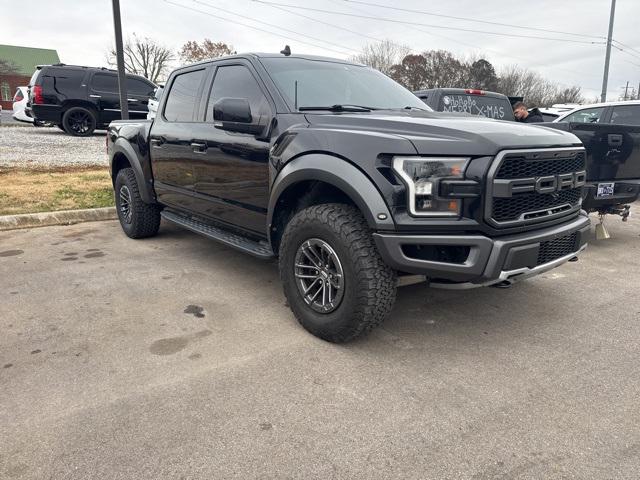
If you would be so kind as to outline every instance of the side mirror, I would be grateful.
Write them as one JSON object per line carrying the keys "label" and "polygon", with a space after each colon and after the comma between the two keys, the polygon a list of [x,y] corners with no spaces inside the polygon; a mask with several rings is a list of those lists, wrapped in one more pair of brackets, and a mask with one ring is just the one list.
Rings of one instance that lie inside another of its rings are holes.
{"label": "side mirror", "polygon": [[248,100],[244,98],[222,98],[215,103],[213,108],[214,126],[223,130],[242,133],[259,134],[264,130],[264,126],[253,124],[253,118]]}

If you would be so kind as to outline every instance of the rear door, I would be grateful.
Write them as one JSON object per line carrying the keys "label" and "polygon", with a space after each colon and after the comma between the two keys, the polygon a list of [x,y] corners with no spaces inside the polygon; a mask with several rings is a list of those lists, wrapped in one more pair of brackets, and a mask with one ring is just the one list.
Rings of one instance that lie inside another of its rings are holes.
{"label": "rear door", "polygon": [[154,188],[161,203],[191,211],[195,210],[194,198],[195,180],[193,164],[197,157],[191,145],[194,141],[194,132],[197,118],[203,113],[201,107],[201,95],[207,72],[207,66],[200,66],[181,71],[173,77],[162,95],[166,97],[161,107],[162,111],[158,113],[151,128],[150,139],[150,154],[154,179]]}
{"label": "rear door", "polygon": [[632,104],[628,105],[617,105],[610,107],[610,111],[606,119],[607,123],[611,126],[606,140],[609,147],[607,151],[607,157],[615,169],[615,176],[611,178],[622,179],[636,179],[640,178],[640,104]]}

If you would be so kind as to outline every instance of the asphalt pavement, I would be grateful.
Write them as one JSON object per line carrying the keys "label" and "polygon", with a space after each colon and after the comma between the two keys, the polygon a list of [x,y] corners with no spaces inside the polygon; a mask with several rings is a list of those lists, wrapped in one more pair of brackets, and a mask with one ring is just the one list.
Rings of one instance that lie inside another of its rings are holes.
{"label": "asphalt pavement", "polygon": [[12,110],[9,110],[3,109],[0,115],[0,125],[5,124],[18,124],[21,123],[17,121],[12,118]]}
{"label": "asphalt pavement", "polygon": [[402,288],[390,320],[366,338],[347,345],[329,345],[300,328],[285,303],[274,262],[263,262],[167,224],[156,238],[140,241],[126,239],[116,222],[101,222],[0,233],[0,473],[1,479],[391,479],[637,479],[640,471],[640,295],[640,220],[633,211],[628,224],[610,218],[611,240],[592,243],[581,259],[506,290],[490,288],[461,292],[435,290],[419,285]]}

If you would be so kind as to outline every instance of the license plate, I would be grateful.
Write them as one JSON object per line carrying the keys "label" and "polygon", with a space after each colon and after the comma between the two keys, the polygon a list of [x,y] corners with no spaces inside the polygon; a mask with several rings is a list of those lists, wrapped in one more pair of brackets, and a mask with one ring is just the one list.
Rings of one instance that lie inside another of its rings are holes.
{"label": "license plate", "polygon": [[599,183],[597,189],[597,197],[605,197],[612,196],[614,193],[615,182],[610,182],[606,183]]}

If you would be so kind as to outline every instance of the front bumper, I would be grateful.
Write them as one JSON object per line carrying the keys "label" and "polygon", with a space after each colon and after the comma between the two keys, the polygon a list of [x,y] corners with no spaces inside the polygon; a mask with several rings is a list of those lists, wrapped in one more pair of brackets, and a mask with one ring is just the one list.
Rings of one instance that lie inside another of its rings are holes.
{"label": "front bumper", "polygon": [[[590,221],[586,213],[582,213],[577,217],[565,223],[548,228],[515,235],[493,238],[477,235],[472,236],[452,235],[400,235],[381,233],[373,234],[377,247],[385,262],[397,271],[425,276],[432,286],[447,288],[473,288],[506,282],[510,283],[542,273],[558,266],[574,258],[586,248],[587,237],[590,227]],[[407,254],[406,246],[427,246],[460,247],[468,248],[468,255],[465,260],[459,263],[453,263],[416,258]]]}

